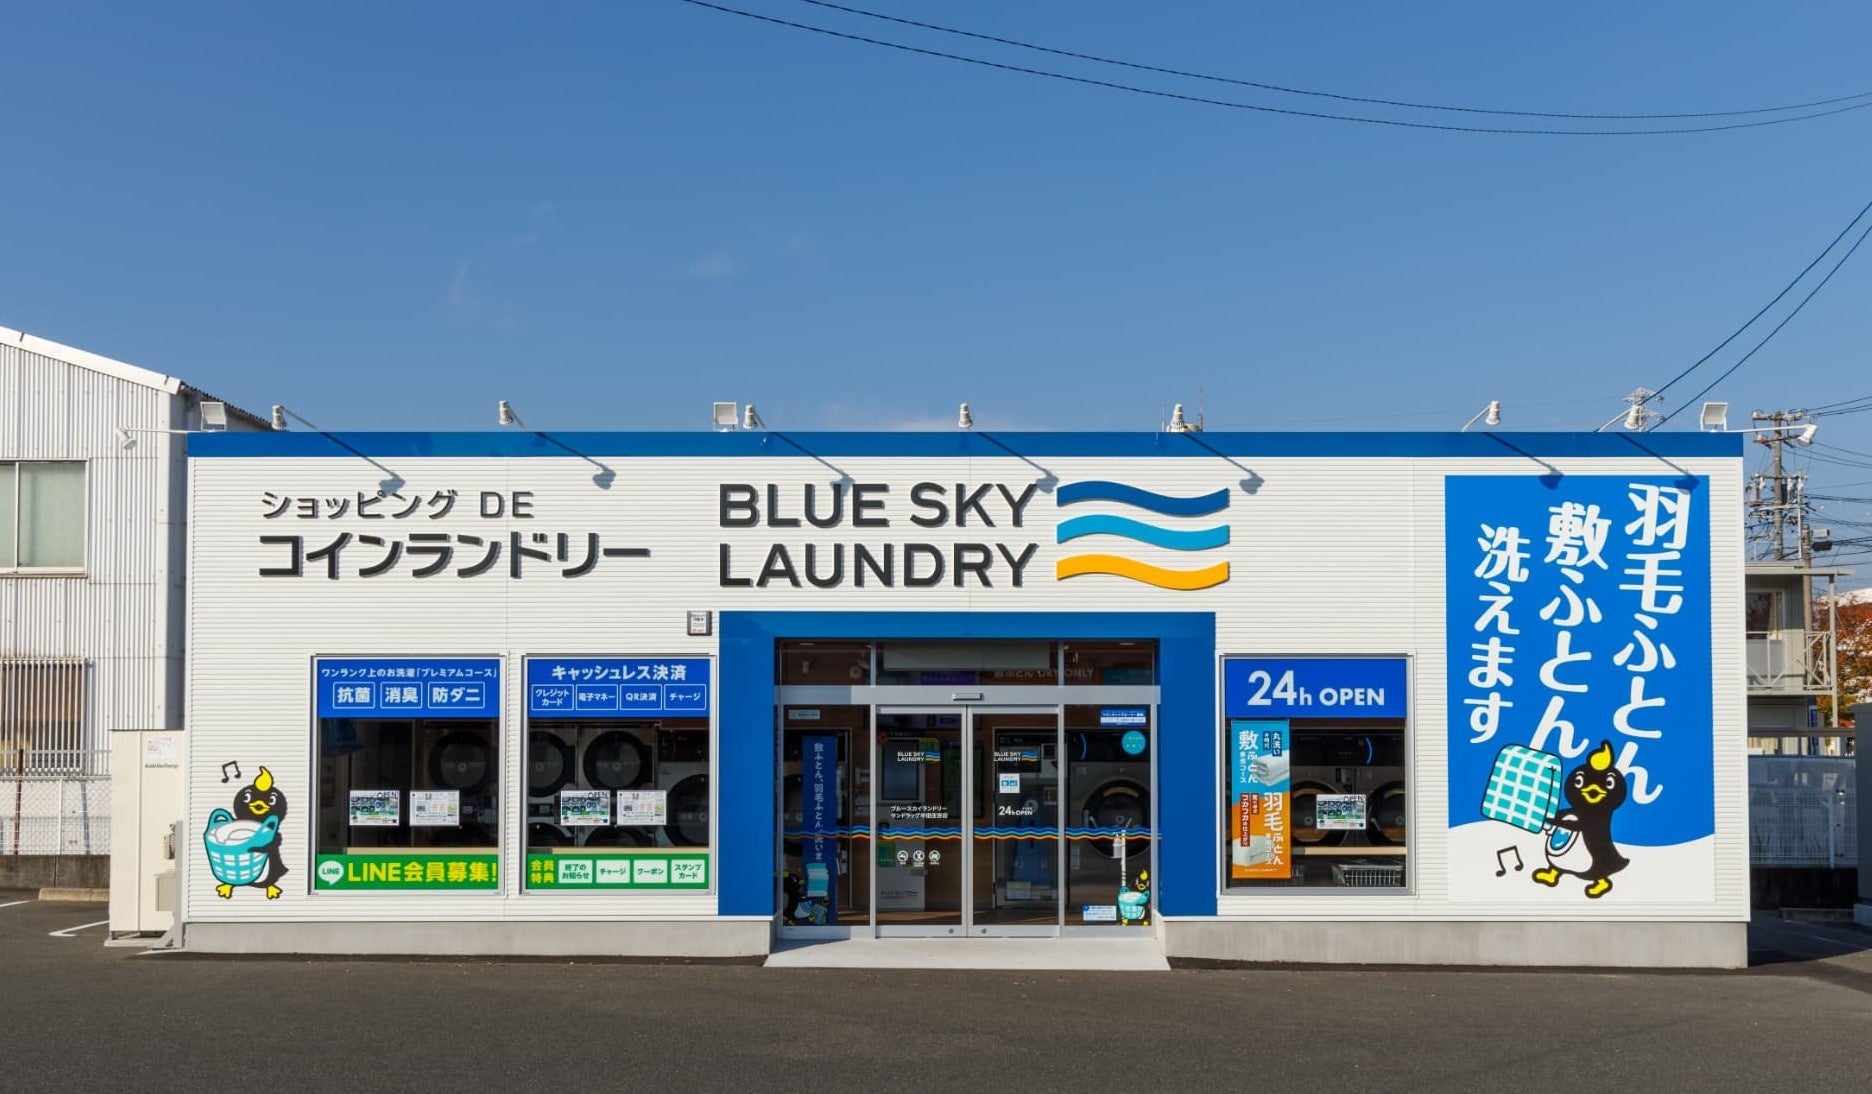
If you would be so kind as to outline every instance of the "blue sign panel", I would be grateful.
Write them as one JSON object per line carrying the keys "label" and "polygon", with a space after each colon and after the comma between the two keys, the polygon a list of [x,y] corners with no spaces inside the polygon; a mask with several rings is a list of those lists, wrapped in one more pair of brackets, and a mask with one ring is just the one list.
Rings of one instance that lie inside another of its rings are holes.
{"label": "blue sign panel", "polygon": [[803,826],[807,833],[802,845],[802,863],[805,876],[803,908],[793,909],[795,916],[815,925],[837,923],[837,845],[834,837],[838,830],[837,737],[827,734],[809,734],[801,737],[803,780]]}
{"label": "blue sign panel", "polygon": [[1249,659],[1228,658],[1223,662],[1225,717],[1336,719],[1361,718],[1403,718],[1407,712],[1405,659],[1358,658],[1342,659],[1323,658]]}
{"label": "blue sign panel", "polygon": [[498,718],[500,709],[500,660],[495,658],[456,659],[436,658],[318,658],[314,666],[317,715],[322,718]]}
{"label": "blue sign panel", "polygon": [[710,706],[710,661],[706,658],[586,658],[530,657],[527,661],[527,711],[529,716],[563,718],[614,718],[622,716],[707,716]]}
{"label": "blue sign panel", "polygon": [[[1612,890],[1614,873],[1628,900],[1652,883],[1685,898],[1709,884],[1706,856],[1650,855],[1641,864],[1634,848],[1676,848],[1714,835],[1709,481],[1695,476],[1564,476],[1557,481],[1533,476],[1453,476],[1446,480],[1449,826],[1480,825],[1477,845],[1522,859],[1516,828],[1547,835],[1527,847],[1529,890],[1557,887],[1565,874],[1578,876],[1563,889],[1596,901]],[[1476,855],[1482,893],[1503,866]]]}

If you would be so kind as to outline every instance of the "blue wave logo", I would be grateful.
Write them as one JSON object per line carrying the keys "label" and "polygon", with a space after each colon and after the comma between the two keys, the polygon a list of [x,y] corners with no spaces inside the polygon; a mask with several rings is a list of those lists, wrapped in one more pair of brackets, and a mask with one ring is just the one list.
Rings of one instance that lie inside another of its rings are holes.
{"label": "blue wave logo", "polygon": [[[1055,542],[1064,543],[1090,536],[1111,536],[1174,551],[1198,552],[1225,547],[1230,541],[1230,528],[1226,522],[1208,528],[1184,529],[1165,527],[1130,517],[1099,513],[1072,517],[1058,522]],[[1202,517],[1225,511],[1231,502],[1227,488],[1189,498],[1164,494],[1113,481],[1090,480],[1060,485],[1055,495],[1056,507],[1092,502],[1112,503],[1168,517]],[[1227,582],[1230,573],[1227,560],[1189,570],[1164,567],[1109,553],[1085,553],[1061,557],[1056,564],[1056,579],[1098,574],[1120,577],[1165,589],[1192,590],[1207,588]]]}

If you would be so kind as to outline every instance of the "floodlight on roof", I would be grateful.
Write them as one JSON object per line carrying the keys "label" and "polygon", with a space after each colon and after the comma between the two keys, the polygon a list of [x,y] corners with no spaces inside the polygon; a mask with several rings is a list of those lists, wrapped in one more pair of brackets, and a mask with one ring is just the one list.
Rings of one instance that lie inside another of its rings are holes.
{"label": "floodlight on roof", "polygon": [[737,427],[740,415],[738,403],[734,402],[713,402],[713,424],[720,431],[732,431]]}
{"label": "floodlight on roof", "polygon": [[199,404],[199,417],[201,429],[205,431],[223,431],[227,429],[228,420],[226,403],[218,401],[204,401]]}
{"label": "floodlight on roof", "polygon": [[1500,425],[1502,420],[1500,402],[1492,400],[1480,411],[1469,419],[1459,431],[1466,431],[1479,420],[1492,427]]}
{"label": "floodlight on roof", "polygon": [[1700,419],[1700,426],[1703,431],[1714,432],[1727,432],[1727,416],[1728,402],[1711,401],[1702,404]]}

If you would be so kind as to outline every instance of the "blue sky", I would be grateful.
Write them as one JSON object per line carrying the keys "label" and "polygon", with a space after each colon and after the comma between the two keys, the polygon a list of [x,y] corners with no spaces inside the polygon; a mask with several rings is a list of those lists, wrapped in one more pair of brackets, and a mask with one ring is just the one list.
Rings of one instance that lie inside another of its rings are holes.
{"label": "blue sky", "polygon": [[[1204,409],[1210,429],[1454,429],[1490,398],[1502,400],[1509,429],[1593,428],[1619,411],[1625,391],[1667,381],[1763,304],[1872,197],[1872,109],[1786,126],[1686,136],[1601,138],[1468,135],[1306,120],[1160,100],[917,57],[757,23],[668,0],[607,4],[27,5],[8,13],[8,86],[0,105],[10,164],[0,175],[0,323],[184,377],[250,408],[280,402],[329,428],[490,429],[501,397],[538,428],[704,429],[712,400],[754,401],[777,428],[951,427],[960,400],[989,428],[1153,429],[1173,401]],[[1573,5],[871,0],[876,10],[1147,63],[1355,94],[1535,110],[1629,112],[1735,109],[1868,91],[1872,4],[1711,2]],[[1872,252],[1859,255],[1768,348],[1713,393],[1746,412],[1872,395]],[[1323,103],[1115,70],[882,24],[786,0],[725,0],[748,10],[976,56],[1226,98],[1318,108]],[[1829,420],[1821,441],[1872,453],[1872,413]],[[1755,340],[1748,336],[1670,393],[1685,399]],[[1872,458],[1815,472],[1872,486]]]}

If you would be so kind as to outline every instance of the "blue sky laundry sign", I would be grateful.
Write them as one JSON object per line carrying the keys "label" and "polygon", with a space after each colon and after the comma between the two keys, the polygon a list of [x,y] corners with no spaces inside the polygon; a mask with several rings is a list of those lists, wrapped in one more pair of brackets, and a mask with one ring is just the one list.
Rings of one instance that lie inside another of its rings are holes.
{"label": "blue sky laundry sign", "polygon": [[710,709],[710,661],[706,658],[647,657],[609,658],[574,657],[530,657],[527,661],[527,707],[530,717],[593,718],[658,715],[686,717],[706,716]]}
{"label": "blue sky laundry sign", "polygon": [[1568,475],[1557,481],[1531,476],[1449,477],[1446,488],[1450,879],[1452,901],[1594,905],[1610,910],[1639,903],[1700,903],[1714,900],[1714,798],[1709,483],[1705,477]]}
{"label": "blue sky laundry sign", "polygon": [[500,714],[500,661],[496,658],[411,658],[317,658],[314,668],[317,711],[320,718],[494,718]]}

